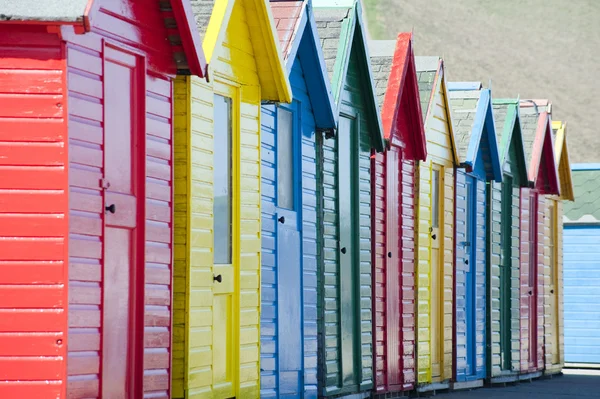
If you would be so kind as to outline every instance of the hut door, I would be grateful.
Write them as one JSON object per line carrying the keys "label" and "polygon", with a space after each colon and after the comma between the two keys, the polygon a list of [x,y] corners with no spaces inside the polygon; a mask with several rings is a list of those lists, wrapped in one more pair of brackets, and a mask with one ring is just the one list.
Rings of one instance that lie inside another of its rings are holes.
{"label": "hut door", "polygon": [[537,277],[538,268],[537,264],[538,258],[537,249],[538,238],[537,236],[538,232],[537,197],[536,192],[532,190],[530,195],[529,210],[530,221],[529,232],[529,267],[527,292],[528,296],[528,305],[529,321],[528,330],[529,350],[528,355],[529,369],[537,368]]}
{"label": "hut door", "polygon": [[235,371],[234,318],[239,312],[239,306],[234,298],[235,280],[236,273],[235,266],[236,262],[234,240],[237,213],[233,204],[234,196],[234,188],[237,184],[236,169],[235,148],[232,105],[233,99],[219,95],[214,95],[214,202],[213,207],[214,219],[213,292],[213,299],[212,372],[213,394],[215,398],[230,398],[235,396]]}
{"label": "hut door", "polygon": [[476,223],[475,212],[477,208],[476,195],[476,189],[477,183],[476,178],[466,175],[466,205],[465,210],[466,214],[465,237],[466,240],[464,244],[465,296],[466,302],[465,306],[466,314],[466,376],[475,375],[476,369],[476,317],[476,259],[475,255],[476,243]]}
{"label": "hut door", "polygon": [[443,309],[443,296],[444,292],[443,283],[443,257],[441,252],[443,251],[443,211],[444,203],[442,195],[443,180],[442,182],[443,168],[439,165],[433,163],[432,168],[431,193],[431,204],[432,210],[430,231],[431,243],[431,281],[430,285],[431,305],[431,334],[430,338],[431,352],[431,369],[432,379],[435,381],[441,377],[442,363],[443,335],[443,325],[442,321]]}
{"label": "hut door", "polygon": [[512,262],[512,241],[513,235],[512,230],[513,196],[513,178],[505,173],[503,180],[502,187],[501,243],[502,249],[502,262],[500,266],[500,346],[501,366],[502,370],[511,370],[511,284]]}
{"label": "hut door", "polygon": [[356,120],[342,115],[339,120],[338,149],[338,182],[339,222],[340,296],[340,315],[339,319],[341,336],[342,377],[341,386],[351,386],[359,383],[360,332],[358,328],[360,313],[359,304],[357,298],[359,294],[357,276],[357,262],[355,240],[357,223],[355,219],[356,212],[354,210],[357,202],[354,194],[356,175],[353,156],[356,152]]}
{"label": "hut door", "polygon": [[385,154],[386,158],[386,247],[387,251],[386,274],[386,324],[387,328],[386,335],[387,362],[386,366],[387,374],[387,382],[389,387],[397,386],[402,384],[402,372],[399,360],[403,355],[399,353],[402,323],[401,319],[400,296],[401,276],[400,261],[401,255],[398,235],[401,221],[399,213],[400,205],[399,193],[400,179],[400,155],[398,147],[392,146],[390,150]]}
{"label": "hut door", "polygon": [[278,346],[279,393],[280,397],[301,397],[303,352],[302,283],[300,223],[298,219],[301,199],[297,194],[295,180],[296,162],[298,158],[296,154],[298,147],[294,133],[296,126],[294,119],[295,114],[286,109],[278,108],[277,127],[276,165],[277,169],[277,229],[277,281],[278,335],[279,339]]}
{"label": "hut door", "polygon": [[549,304],[550,320],[551,326],[549,330],[548,336],[551,342],[551,364],[560,364],[559,351],[559,335],[558,301],[557,293],[558,287],[557,281],[558,251],[557,245],[558,241],[558,226],[557,201],[550,199],[547,201],[548,207],[548,211],[550,231],[549,242],[550,261],[549,292]]}
{"label": "hut door", "polygon": [[137,100],[144,95],[139,89],[143,87],[138,78],[137,57],[107,46],[105,50],[104,75],[104,177],[103,181],[105,214],[104,221],[104,259],[102,301],[102,397],[120,399],[139,397],[140,393],[135,393],[135,385],[143,368],[136,360],[141,358],[140,354],[142,341],[144,297],[143,290],[144,246],[143,215],[139,206],[138,196],[143,197],[143,169],[144,155],[140,150],[143,140],[137,117],[145,104]]}

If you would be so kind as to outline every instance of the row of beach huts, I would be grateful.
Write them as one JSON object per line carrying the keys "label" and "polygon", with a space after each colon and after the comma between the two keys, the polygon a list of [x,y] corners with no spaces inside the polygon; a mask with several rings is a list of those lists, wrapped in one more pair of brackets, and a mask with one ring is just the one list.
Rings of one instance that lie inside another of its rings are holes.
{"label": "row of beach huts", "polygon": [[240,398],[395,397],[418,391],[470,388],[560,373],[563,367],[562,202],[573,198],[565,122],[552,121],[552,103],[546,100],[497,99],[479,82],[448,82],[441,57],[415,57],[411,33],[400,33],[395,41],[367,41],[360,1],[306,0],[46,0],[0,1],[0,398]]}

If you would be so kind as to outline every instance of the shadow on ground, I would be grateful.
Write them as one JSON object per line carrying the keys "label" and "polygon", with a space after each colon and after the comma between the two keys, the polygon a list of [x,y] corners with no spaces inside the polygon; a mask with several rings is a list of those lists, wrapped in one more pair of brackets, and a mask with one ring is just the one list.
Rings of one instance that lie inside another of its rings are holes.
{"label": "shadow on ground", "polygon": [[508,385],[504,387],[483,388],[469,391],[455,392],[434,395],[436,399],[440,398],[455,399],[479,398],[492,399],[500,398],[521,399],[538,399],[555,398],[559,399],[578,398],[600,398],[600,370],[578,370],[566,369],[562,375],[534,380],[531,382],[520,382],[515,385]]}

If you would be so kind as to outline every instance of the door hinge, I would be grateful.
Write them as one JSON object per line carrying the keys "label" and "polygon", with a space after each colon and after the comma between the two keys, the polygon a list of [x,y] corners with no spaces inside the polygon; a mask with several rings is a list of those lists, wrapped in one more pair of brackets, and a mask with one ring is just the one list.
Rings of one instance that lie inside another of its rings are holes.
{"label": "door hinge", "polygon": [[108,189],[110,186],[110,182],[105,178],[101,178],[100,181],[100,187],[104,189]]}

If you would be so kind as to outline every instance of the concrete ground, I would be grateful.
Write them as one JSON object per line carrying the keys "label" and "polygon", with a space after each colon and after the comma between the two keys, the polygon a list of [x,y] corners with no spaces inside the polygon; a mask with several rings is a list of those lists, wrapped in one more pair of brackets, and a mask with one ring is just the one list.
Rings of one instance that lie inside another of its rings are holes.
{"label": "concrete ground", "polygon": [[581,398],[600,398],[600,370],[565,369],[563,375],[555,376],[551,378],[543,378],[529,382],[520,382],[513,386],[508,384],[506,387],[482,388],[469,391],[455,392],[439,394],[435,395],[435,399],[461,399],[476,398],[495,399],[499,398],[508,399],[539,399],[554,398],[558,399]]}

